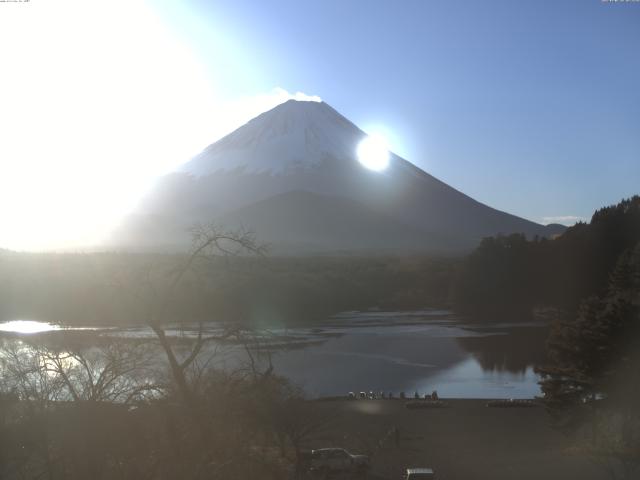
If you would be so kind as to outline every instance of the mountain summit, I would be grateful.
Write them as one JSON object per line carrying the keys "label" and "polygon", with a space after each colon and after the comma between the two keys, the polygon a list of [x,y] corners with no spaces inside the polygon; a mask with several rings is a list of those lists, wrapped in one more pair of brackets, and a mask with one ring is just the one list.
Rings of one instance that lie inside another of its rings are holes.
{"label": "mountain summit", "polygon": [[366,134],[327,104],[323,102],[290,100],[262,114],[210,146],[183,167],[181,171],[200,176],[211,174],[223,170],[244,169],[249,173],[264,173],[281,174],[294,169],[317,166],[328,156],[346,159],[353,158],[354,147]]}
{"label": "mountain summit", "polygon": [[114,235],[113,243],[122,246],[181,246],[188,241],[187,228],[197,222],[215,221],[230,227],[243,226],[255,230],[260,240],[269,243],[277,253],[386,252],[450,252],[472,249],[483,236],[514,233],[545,236],[554,233],[543,226],[486,206],[454,189],[398,156],[391,153],[389,167],[380,173],[363,168],[356,158],[356,150],[365,133],[326,103],[289,100],[254,119],[208,147],[176,172],[161,179],[139,208]]}

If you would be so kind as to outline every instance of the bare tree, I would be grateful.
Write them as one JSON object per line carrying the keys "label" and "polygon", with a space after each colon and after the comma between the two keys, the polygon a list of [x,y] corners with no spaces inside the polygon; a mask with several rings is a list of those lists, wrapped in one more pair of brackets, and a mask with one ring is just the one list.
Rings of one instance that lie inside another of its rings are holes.
{"label": "bare tree", "polygon": [[[191,229],[192,239],[192,247],[190,253],[177,264],[172,263],[161,265],[158,261],[140,269],[128,280],[117,279],[117,286],[120,292],[126,292],[136,300],[138,310],[144,323],[151,328],[166,358],[173,383],[182,400],[191,407],[196,407],[193,386],[189,380],[189,369],[193,366],[206,344],[241,338],[246,330],[237,322],[229,322],[214,331],[210,329],[205,332],[204,322],[199,321],[196,335],[185,340],[191,340],[188,348],[177,348],[167,332],[167,325],[177,323],[181,329],[184,324],[173,316],[181,314],[174,309],[180,304],[179,299],[186,289],[201,297],[206,297],[206,277],[216,259],[247,255],[263,256],[266,248],[257,242],[253,233],[247,230],[227,230],[213,223],[206,225],[198,224]],[[196,365],[196,370],[202,367],[203,363]],[[186,346],[184,341],[180,347]]]}
{"label": "bare tree", "polygon": [[86,478],[95,474],[114,462],[109,459],[116,455],[121,459],[116,463],[122,467],[144,462],[140,460],[124,462],[125,451],[117,446],[123,442],[119,437],[127,430],[129,407],[151,397],[158,397],[164,390],[156,375],[155,354],[150,345],[119,339],[103,339],[95,345],[81,347],[76,342],[56,344],[41,338],[33,342],[15,339],[4,340],[0,352],[2,367],[2,397],[17,398],[12,408],[12,421],[3,423],[3,434],[7,433],[7,441],[2,443],[5,456],[2,466],[12,472],[10,478],[20,474],[26,478]]}
{"label": "bare tree", "polygon": [[[228,265],[230,258],[243,255],[262,256],[266,249],[257,243],[254,235],[246,230],[229,231],[214,224],[195,226],[192,230],[193,245],[189,255],[154,257],[147,267],[128,270],[133,277],[118,281],[119,292],[128,292],[134,301],[136,315],[152,330],[167,363],[172,389],[179,402],[173,402],[173,394],[168,397],[169,403],[165,411],[165,433],[169,446],[168,454],[160,462],[159,471],[170,472],[181,464],[192,477],[205,476],[209,478],[217,472],[224,477],[232,464],[242,465],[242,451],[228,451],[228,445],[248,445],[252,442],[228,440],[224,442],[224,431],[238,433],[242,430],[225,423],[227,419],[216,417],[211,410],[211,383],[207,379],[215,372],[214,363],[222,345],[231,344],[242,346],[250,336],[246,327],[239,321],[208,323],[214,318],[206,318],[210,311],[206,306],[196,315],[189,316],[214,290],[220,272],[224,284],[226,272],[219,269]],[[187,328],[195,320],[198,324],[196,332]],[[227,450],[227,458],[223,461],[219,454]],[[170,331],[176,324],[178,332],[177,336]],[[246,450],[244,464],[251,450]]]}
{"label": "bare tree", "polygon": [[4,389],[13,392],[23,401],[42,410],[60,402],[111,402],[126,405],[158,392],[163,388],[156,375],[153,352],[149,345],[114,339],[110,339],[98,346],[52,346],[41,343],[28,343],[24,341],[5,342],[0,353],[2,364]]}
{"label": "bare tree", "polygon": [[214,256],[235,256],[243,254],[251,254],[262,255],[266,248],[258,244],[253,233],[245,230],[229,231],[223,229],[215,224],[208,225],[196,225],[192,230],[192,251],[184,263],[171,272],[171,278],[168,288],[164,293],[158,309],[151,309],[147,322],[154,332],[167,358],[173,379],[184,401],[190,406],[194,406],[193,390],[189,384],[186,372],[193,364],[207,342],[216,341],[220,342],[232,338],[241,336],[243,332],[241,326],[227,324],[224,330],[216,334],[204,335],[204,325],[200,321],[196,339],[187,355],[180,359],[167,336],[164,324],[169,319],[165,316],[180,284],[190,274],[194,276],[196,280],[201,281],[198,268],[204,263],[210,262]]}

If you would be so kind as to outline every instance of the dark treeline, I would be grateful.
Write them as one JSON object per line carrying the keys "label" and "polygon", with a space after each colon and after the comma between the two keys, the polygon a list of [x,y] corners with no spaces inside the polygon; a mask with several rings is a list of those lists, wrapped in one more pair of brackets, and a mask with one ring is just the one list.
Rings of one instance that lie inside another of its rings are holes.
{"label": "dark treeline", "polygon": [[632,249],[627,249],[619,256],[604,288],[596,294],[582,300],[576,313],[560,315],[552,321],[550,335],[547,341],[548,363],[538,370],[545,404],[556,426],[574,437],[577,449],[587,453],[615,479],[637,479],[640,468],[640,367],[640,242]]}
{"label": "dark treeline", "polygon": [[[476,250],[463,260],[422,256],[390,257],[250,257],[216,258],[199,270],[199,275],[181,285],[170,316],[178,322],[241,319],[263,326],[311,322],[344,310],[385,309],[406,309],[455,306],[461,312],[490,319],[503,317],[527,319],[536,306],[552,306],[574,313],[583,299],[604,292],[610,273],[620,255],[640,241],[640,197],[636,197],[597,211],[589,223],[579,223],[555,239],[536,238],[528,241],[523,235],[500,236],[484,239]],[[0,255],[0,320],[29,319],[80,325],[134,325],[140,323],[140,292],[148,296],[145,284],[161,282],[187,255],[106,253],[82,254],[23,254],[4,251]]]}
{"label": "dark treeline", "polygon": [[[410,309],[428,306],[440,307],[449,305],[451,280],[454,274],[457,261],[453,259],[414,256],[408,257],[267,257],[219,257],[198,268],[198,273],[180,285],[169,317],[178,322],[240,319],[262,326],[311,322],[344,310],[362,310],[374,307],[385,309]],[[0,257],[0,320],[29,319],[76,325],[135,325],[140,323],[145,302],[153,302],[148,286],[161,284],[188,255],[104,253],[82,254],[27,254],[4,252]]]}
{"label": "dark treeline", "polygon": [[567,312],[575,312],[583,299],[603,293],[607,286],[610,275],[620,256],[640,242],[640,196],[635,196],[618,204],[597,210],[589,223],[579,223],[555,239],[536,238],[530,241],[521,235],[500,236],[484,239],[480,245],[463,263],[455,281],[454,300],[459,310],[487,317],[498,317],[518,315],[522,318],[527,318],[535,306],[553,306]]}

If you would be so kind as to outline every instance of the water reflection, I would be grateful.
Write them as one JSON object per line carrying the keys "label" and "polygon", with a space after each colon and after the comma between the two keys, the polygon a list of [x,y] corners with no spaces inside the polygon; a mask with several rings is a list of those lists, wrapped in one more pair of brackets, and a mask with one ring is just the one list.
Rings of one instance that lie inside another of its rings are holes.
{"label": "water reflection", "polygon": [[457,338],[457,342],[465,351],[469,352],[485,371],[494,372],[507,372],[517,374],[524,374],[533,367],[541,365],[545,362],[544,346],[548,333],[547,327],[517,327],[506,328],[498,326],[479,330],[489,334],[476,337],[470,336]]}
{"label": "water reflection", "polygon": [[441,397],[456,398],[510,398],[519,399],[532,398],[541,394],[537,384],[538,378],[531,366],[527,367],[524,371],[517,373],[484,369],[472,356],[453,367],[440,372],[432,377],[421,380],[412,386],[408,391],[430,392],[436,388]]}
{"label": "water reflection", "polygon": [[297,382],[312,396],[339,395],[349,391],[381,391],[430,393],[434,388],[446,396],[473,398],[530,398],[540,393],[533,367],[542,362],[546,329],[540,326],[494,325],[490,327],[472,324],[464,324],[450,315],[430,316],[385,315],[383,319],[363,314],[361,318],[328,325],[326,330],[340,335],[326,340],[322,343],[297,350],[276,352],[273,362],[279,372]]}
{"label": "water reflection", "polygon": [[92,344],[86,342],[77,342],[78,338],[51,335],[47,337],[0,338],[0,361],[3,389],[18,395],[23,399],[33,401],[43,407],[51,402],[88,401],[97,402],[130,403],[141,400],[155,398],[160,388],[164,370],[158,367],[158,350],[152,346],[133,342],[108,339]]}

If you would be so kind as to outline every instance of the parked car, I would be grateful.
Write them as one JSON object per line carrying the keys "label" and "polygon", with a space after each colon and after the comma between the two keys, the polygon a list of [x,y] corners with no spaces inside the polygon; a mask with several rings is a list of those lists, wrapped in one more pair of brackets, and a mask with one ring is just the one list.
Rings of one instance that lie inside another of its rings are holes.
{"label": "parked car", "polygon": [[408,468],[404,477],[404,480],[436,480],[435,473],[432,468]]}
{"label": "parked car", "polygon": [[341,448],[324,448],[320,449],[312,450],[311,455],[311,470],[318,472],[366,472],[370,466],[369,458],[364,455],[354,455]]}

